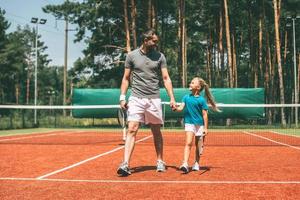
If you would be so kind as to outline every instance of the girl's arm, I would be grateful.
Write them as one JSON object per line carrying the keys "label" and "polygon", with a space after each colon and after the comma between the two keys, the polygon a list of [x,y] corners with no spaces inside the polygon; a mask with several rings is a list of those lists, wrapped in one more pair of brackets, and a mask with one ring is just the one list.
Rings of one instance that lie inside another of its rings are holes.
{"label": "girl's arm", "polygon": [[181,103],[179,106],[174,108],[173,111],[180,112],[184,109],[185,105],[185,103]]}
{"label": "girl's arm", "polygon": [[202,114],[204,122],[204,132],[206,136],[208,133],[208,111],[206,110],[202,110]]}

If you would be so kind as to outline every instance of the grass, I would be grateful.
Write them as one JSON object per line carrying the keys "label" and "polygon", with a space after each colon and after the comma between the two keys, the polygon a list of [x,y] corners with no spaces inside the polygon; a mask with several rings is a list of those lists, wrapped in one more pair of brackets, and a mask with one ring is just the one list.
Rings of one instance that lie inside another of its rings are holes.
{"label": "grass", "polygon": [[34,134],[44,133],[55,130],[57,129],[41,128],[32,128],[30,129],[21,129],[5,130],[0,130],[0,136],[19,135]]}

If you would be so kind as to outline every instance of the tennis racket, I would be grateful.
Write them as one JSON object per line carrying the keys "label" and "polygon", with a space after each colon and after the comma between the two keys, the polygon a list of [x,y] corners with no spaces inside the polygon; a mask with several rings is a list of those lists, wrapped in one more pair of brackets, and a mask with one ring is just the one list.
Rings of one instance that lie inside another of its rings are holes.
{"label": "tennis racket", "polygon": [[119,108],[118,111],[118,119],[117,117],[119,125],[122,127],[123,131],[123,141],[127,140],[126,139],[126,132],[127,118],[127,114],[126,110],[125,110],[121,108]]}
{"label": "tennis racket", "polygon": [[202,136],[201,137],[199,141],[200,143],[200,148],[199,151],[201,152],[199,152],[201,156],[203,154],[204,146],[205,139],[205,135],[204,135]]}

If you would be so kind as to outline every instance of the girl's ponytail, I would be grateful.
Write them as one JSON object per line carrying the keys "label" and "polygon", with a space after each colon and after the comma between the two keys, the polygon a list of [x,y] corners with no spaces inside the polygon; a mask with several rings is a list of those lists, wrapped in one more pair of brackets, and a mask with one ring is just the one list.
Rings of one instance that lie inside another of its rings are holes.
{"label": "girl's ponytail", "polygon": [[209,86],[203,79],[199,78],[198,77],[199,84],[200,82],[200,88],[201,86],[200,93],[204,88],[205,92],[205,95],[209,104],[211,104],[212,108],[213,111],[221,112],[220,111],[217,107],[213,97],[210,91]]}

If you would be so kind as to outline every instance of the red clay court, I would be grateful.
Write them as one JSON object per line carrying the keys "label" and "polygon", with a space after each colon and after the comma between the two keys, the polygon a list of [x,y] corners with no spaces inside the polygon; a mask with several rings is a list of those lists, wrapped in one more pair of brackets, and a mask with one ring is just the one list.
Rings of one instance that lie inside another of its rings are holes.
{"label": "red clay court", "polygon": [[[223,131],[211,130],[206,140],[204,155],[201,161],[201,171],[183,174],[177,169],[182,162],[185,132],[177,131],[163,130],[164,140],[164,159],[167,164],[167,171],[163,173],[156,173],[156,159],[152,136],[148,130],[143,130],[138,133],[137,142],[131,163],[132,175],[125,177],[118,177],[116,173],[117,168],[122,159],[124,147],[121,138],[120,130],[57,130],[47,132],[0,137],[0,196],[1,200],[10,199],[299,199],[300,193],[300,137],[283,135],[277,132],[252,130],[253,131]],[[194,157],[193,147],[190,164],[192,164]]]}

